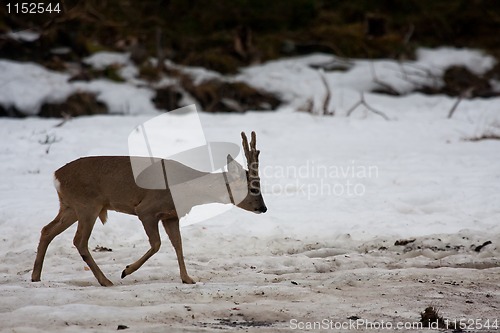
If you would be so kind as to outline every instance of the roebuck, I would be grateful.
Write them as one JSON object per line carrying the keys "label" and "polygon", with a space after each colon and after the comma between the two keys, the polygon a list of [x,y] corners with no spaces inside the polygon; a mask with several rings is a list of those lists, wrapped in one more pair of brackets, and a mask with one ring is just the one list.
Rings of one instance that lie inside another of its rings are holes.
{"label": "roebuck", "polygon": [[[138,216],[149,239],[150,249],[139,259],[125,268],[122,273],[122,278],[136,271],[154,254],[159,250],[161,243],[158,226],[160,219],[175,250],[179,266],[182,283],[191,284],[195,283],[187,273],[184,261],[179,221],[194,206],[207,203],[232,203],[245,210],[263,214],[267,210],[260,191],[260,180],[258,172],[258,160],[260,151],[256,149],[256,136],[254,131],[249,146],[246,135],[242,132],[242,142],[248,165],[248,172],[228,154],[228,172],[222,172],[224,180],[221,184],[221,173],[206,173],[195,170],[172,160],[159,160],[164,168],[171,170],[185,180],[189,193],[183,197],[182,205],[175,205],[170,188],[156,190],[141,188],[135,183],[130,156],[104,156],[80,158],[63,166],[55,172],[55,183],[60,203],[59,212],[55,219],[42,229],[31,281],[40,281],[44,258],[50,242],[59,234],[78,221],[78,226],[73,242],[85,262],[92,271],[99,283],[104,286],[114,285],[102,272],[89,252],[88,241],[97,218],[105,224],[108,209]],[[234,190],[247,194],[240,202],[234,202]]]}

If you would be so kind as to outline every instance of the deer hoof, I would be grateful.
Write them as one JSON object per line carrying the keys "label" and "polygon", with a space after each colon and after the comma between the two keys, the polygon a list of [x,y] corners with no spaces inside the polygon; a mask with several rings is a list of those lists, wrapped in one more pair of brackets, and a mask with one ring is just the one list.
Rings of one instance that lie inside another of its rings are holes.
{"label": "deer hoof", "polygon": [[127,272],[127,270],[129,270],[130,265],[127,265],[125,269],[122,272],[121,277],[122,279],[128,275],[132,273],[133,272]]}
{"label": "deer hoof", "polygon": [[32,282],[39,282],[41,279],[41,273],[37,272],[32,272],[31,279]]}
{"label": "deer hoof", "polygon": [[107,280],[104,281],[100,283],[100,284],[105,287],[110,287],[114,285],[111,281]]}
{"label": "deer hoof", "polygon": [[192,279],[189,277],[185,278],[182,278],[182,282],[185,284],[196,284],[196,282]]}

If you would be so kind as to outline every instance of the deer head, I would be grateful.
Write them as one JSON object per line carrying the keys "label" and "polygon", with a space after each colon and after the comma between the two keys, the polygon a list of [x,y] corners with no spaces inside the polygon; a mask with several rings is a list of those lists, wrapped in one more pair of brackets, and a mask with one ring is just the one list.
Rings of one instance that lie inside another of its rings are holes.
{"label": "deer head", "polygon": [[259,163],[259,157],[260,151],[256,149],[256,136],[255,132],[251,132],[251,141],[249,146],[248,140],[244,132],[241,132],[242,144],[247,161],[248,171],[244,170],[242,166],[229,155],[227,156],[228,168],[228,182],[227,182],[231,200],[235,205],[245,210],[257,213],[265,213],[267,209],[262,196],[260,184],[260,179],[258,171]]}

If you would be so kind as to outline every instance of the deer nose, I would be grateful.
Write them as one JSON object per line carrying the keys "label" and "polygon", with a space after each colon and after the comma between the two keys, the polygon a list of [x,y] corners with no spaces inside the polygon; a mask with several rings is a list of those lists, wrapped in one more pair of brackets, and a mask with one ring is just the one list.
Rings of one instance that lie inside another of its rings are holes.
{"label": "deer nose", "polygon": [[267,207],[265,206],[261,206],[260,209],[261,212],[264,213],[267,211]]}

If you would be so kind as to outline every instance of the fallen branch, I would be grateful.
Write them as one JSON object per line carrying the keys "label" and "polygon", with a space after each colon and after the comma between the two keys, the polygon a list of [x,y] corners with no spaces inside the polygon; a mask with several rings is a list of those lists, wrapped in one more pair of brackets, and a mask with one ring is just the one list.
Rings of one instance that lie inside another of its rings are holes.
{"label": "fallen branch", "polygon": [[390,118],[386,116],[383,112],[377,110],[370,106],[366,101],[364,97],[364,93],[362,91],[360,94],[360,100],[353,105],[347,112],[346,116],[349,117],[355,109],[359,107],[361,105],[365,106],[367,109],[380,116],[389,122]]}

